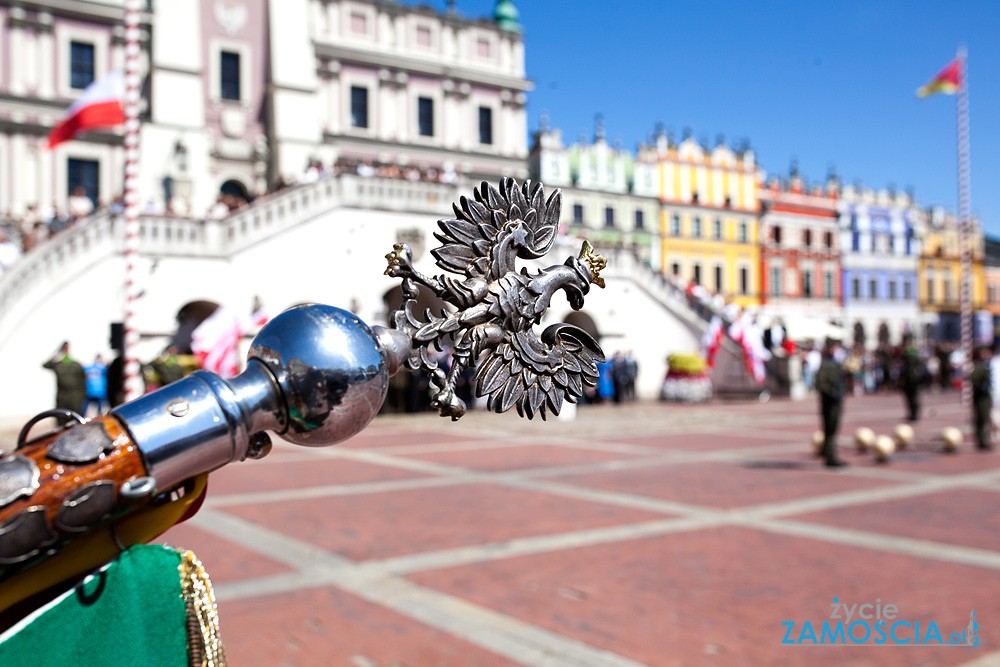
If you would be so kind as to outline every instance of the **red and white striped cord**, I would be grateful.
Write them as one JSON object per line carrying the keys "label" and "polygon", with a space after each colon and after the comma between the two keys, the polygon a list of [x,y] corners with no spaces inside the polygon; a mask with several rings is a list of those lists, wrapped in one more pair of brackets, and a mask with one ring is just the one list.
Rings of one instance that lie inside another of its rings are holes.
{"label": "red and white striped cord", "polygon": [[140,293],[135,274],[138,245],[138,230],[139,199],[137,190],[139,163],[139,107],[141,82],[140,67],[140,30],[139,25],[141,0],[125,0],[125,98],[124,102],[125,130],[124,218],[125,256],[126,272],[125,276],[126,300],[124,316],[124,387],[126,400],[132,400],[142,395],[144,389],[137,352],[139,336],[135,320],[135,305]]}
{"label": "red and white striped cord", "polygon": [[960,316],[961,320],[961,344],[966,353],[966,359],[962,398],[964,405],[971,405],[972,393],[971,383],[967,380],[972,367],[973,353],[972,309],[971,296],[971,242],[970,226],[971,204],[968,101],[968,77],[966,51],[964,47],[960,47],[958,52],[960,81],[957,99],[959,211],[961,258]]}

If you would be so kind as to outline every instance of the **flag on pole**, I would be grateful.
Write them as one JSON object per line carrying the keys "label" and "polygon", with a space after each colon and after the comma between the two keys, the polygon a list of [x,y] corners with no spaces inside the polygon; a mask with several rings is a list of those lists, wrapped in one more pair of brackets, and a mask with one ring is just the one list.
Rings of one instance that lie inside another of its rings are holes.
{"label": "flag on pole", "polygon": [[88,130],[108,128],[124,124],[125,118],[123,107],[125,92],[124,77],[122,71],[113,71],[91,83],[69,108],[65,116],[49,133],[47,147],[50,149],[63,142],[71,140],[78,134]]}
{"label": "flag on pole", "polygon": [[236,376],[239,371],[239,344],[243,331],[239,318],[225,307],[221,306],[192,331],[191,349],[203,368],[226,378]]}
{"label": "flag on pole", "polygon": [[917,90],[918,97],[925,97],[935,94],[956,94],[961,84],[961,58],[955,58],[934,77],[923,86]]}

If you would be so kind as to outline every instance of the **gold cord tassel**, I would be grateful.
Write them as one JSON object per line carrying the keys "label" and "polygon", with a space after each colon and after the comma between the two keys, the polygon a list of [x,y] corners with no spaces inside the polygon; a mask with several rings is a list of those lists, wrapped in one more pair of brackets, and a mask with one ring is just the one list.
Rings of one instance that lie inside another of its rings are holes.
{"label": "gold cord tassel", "polygon": [[193,667],[226,667],[227,663],[224,648],[221,639],[218,612],[213,587],[206,571],[199,559],[190,551],[184,551],[179,569],[183,594],[188,612],[188,642],[189,664]]}

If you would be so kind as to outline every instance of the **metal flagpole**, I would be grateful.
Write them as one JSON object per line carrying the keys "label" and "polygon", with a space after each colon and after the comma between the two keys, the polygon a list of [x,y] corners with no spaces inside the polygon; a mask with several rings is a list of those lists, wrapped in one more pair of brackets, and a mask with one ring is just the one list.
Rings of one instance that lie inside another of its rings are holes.
{"label": "metal flagpole", "polygon": [[968,380],[972,365],[972,352],[971,255],[970,219],[971,215],[970,166],[968,103],[968,77],[966,63],[966,50],[963,46],[958,49],[957,58],[959,62],[959,82],[957,98],[959,206],[960,241],[961,247],[961,280],[960,295],[961,317],[961,343],[966,355],[962,396],[963,404],[967,406],[971,404],[971,385]]}
{"label": "metal flagpole", "polygon": [[124,387],[126,400],[132,400],[142,395],[143,387],[140,364],[136,356],[139,337],[135,324],[134,305],[140,293],[135,278],[135,264],[138,248],[138,216],[139,208],[138,187],[140,72],[140,0],[125,0],[125,99],[124,103],[125,125],[124,224],[126,273],[125,277],[126,299],[123,328],[124,332]]}

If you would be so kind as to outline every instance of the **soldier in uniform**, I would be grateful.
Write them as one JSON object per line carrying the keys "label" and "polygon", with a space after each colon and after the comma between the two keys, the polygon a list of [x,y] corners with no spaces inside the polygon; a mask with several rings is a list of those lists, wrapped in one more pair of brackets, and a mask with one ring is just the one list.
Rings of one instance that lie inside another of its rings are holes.
{"label": "soldier in uniform", "polygon": [[169,345],[160,356],[148,365],[156,375],[157,380],[160,387],[168,385],[181,379],[185,376],[184,368],[179,363],[177,356],[177,350],[175,346]]}
{"label": "soldier in uniform", "polygon": [[973,370],[969,378],[972,387],[973,401],[973,413],[976,432],[977,450],[988,450],[993,449],[990,441],[990,413],[992,406],[992,392],[990,370],[990,361],[992,357],[992,350],[988,347],[980,347],[976,352]]}
{"label": "soldier in uniform", "polygon": [[56,374],[56,407],[60,409],[67,409],[78,413],[83,410],[86,399],[86,374],[81,364],[70,357],[70,347],[68,342],[64,342],[54,357],[43,364],[44,368],[51,370]]}
{"label": "soldier in uniform", "polygon": [[900,381],[908,408],[907,421],[918,421],[920,409],[919,391],[920,385],[923,380],[925,369],[912,335],[907,334],[903,339],[904,348]]}
{"label": "soldier in uniform", "polygon": [[844,371],[841,365],[835,358],[836,349],[840,347],[839,341],[827,340],[823,353],[823,357],[815,378],[815,388],[819,394],[821,415],[823,424],[824,440],[822,453],[827,467],[839,467],[848,465],[838,458],[836,441],[842,410],[844,387]]}

